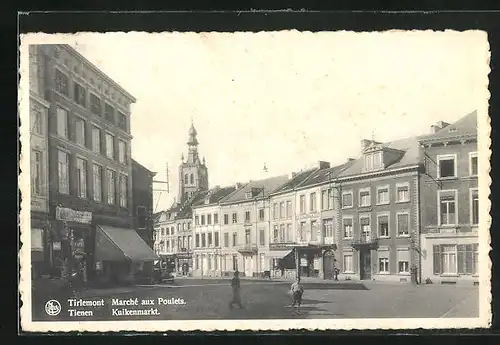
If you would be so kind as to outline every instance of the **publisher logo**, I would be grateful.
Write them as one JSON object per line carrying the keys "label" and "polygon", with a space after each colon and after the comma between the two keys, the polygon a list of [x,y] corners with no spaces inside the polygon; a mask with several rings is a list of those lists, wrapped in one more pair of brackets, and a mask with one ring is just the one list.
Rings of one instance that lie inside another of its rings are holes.
{"label": "publisher logo", "polygon": [[45,312],[50,316],[57,316],[61,311],[61,307],[60,303],[56,300],[50,300],[46,302],[45,307]]}

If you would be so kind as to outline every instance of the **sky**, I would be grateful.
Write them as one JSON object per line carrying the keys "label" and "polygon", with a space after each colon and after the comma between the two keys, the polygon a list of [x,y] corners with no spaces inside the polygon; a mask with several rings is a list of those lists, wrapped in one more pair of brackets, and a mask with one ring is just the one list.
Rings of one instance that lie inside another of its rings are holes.
{"label": "sky", "polygon": [[[359,158],[361,138],[389,141],[429,133],[431,125],[440,120],[453,122],[484,105],[487,97],[488,47],[485,35],[469,32],[401,32],[367,33],[340,32],[302,33],[296,31],[259,33],[166,33],[162,34],[128,33],[104,34],[83,33],[66,40],[89,60],[134,96],[138,101],[131,107],[132,157],[157,174],[156,180],[165,180],[167,162],[169,167],[170,193],[154,192],[155,212],[168,208],[177,196],[178,170],[181,154],[187,155],[188,131],[192,120],[198,132],[200,157],[206,157],[210,186],[221,186],[289,173],[314,166],[320,160],[329,161],[333,165],[342,164],[350,157]],[[165,189],[164,185],[156,184],[154,188]]]}

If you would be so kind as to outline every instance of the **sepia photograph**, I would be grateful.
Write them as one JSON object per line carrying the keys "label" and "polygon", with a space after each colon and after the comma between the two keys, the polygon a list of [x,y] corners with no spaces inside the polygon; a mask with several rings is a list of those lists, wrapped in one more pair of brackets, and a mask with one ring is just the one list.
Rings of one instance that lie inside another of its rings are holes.
{"label": "sepia photograph", "polygon": [[342,329],[486,328],[491,321],[490,290],[490,122],[488,112],[489,45],[485,31],[452,31],[318,32],[280,31],[276,32],[130,33],[26,34],[21,36],[19,102],[21,144],[19,181],[22,198],[20,213],[20,262],[21,324],[24,331],[138,331]]}

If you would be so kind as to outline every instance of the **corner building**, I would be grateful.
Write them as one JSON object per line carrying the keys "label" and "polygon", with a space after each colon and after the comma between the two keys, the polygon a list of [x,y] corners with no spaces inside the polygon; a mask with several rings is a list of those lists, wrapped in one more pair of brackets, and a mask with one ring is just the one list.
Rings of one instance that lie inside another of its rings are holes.
{"label": "corner building", "polygon": [[[136,262],[153,260],[157,257],[134,230],[132,206],[132,178],[130,116],[130,106],[136,99],[68,45],[40,45],[35,48],[37,52],[37,62],[40,66],[39,80],[44,86],[44,100],[48,103],[49,209],[51,220],[50,244],[53,270],[63,275],[68,265],[72,266],[83,282],[91,282],[95,284],[126,283],[134,280]],[[134,250],[126,250],[130,243]]]}
{"label": "corner building", "polygon": [[441,121],[431,127],[433,133],[419,139],[424,151],[425,173],[421,175],[420,181],[422,218],[421,244],[422,258],[422,279],[435,283],[460,283],[473,284],[478,283],[479,267],[478,257],[479,229],[480,222],[479,215],[477,131],[477,113],[473,112],[454,123],[450,124]]}

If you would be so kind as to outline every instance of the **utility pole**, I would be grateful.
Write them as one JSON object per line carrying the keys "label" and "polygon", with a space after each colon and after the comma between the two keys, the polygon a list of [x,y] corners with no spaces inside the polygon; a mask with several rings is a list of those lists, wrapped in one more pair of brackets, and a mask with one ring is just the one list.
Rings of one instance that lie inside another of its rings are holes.
{"label": "utility pole", "polygon": [[160,193],[156,204],[153,213],[156,213],[157,208],[161,197],[164,191],[165,192],[169,195],[170,191],[169,185],[170,187],[169,180],[169,172],[168,161],[166,164],[166,179],[165,181],[157,180],[153,180],[153,184],[162,184],[166,185],[166,189],[157,189],[153,188],[153,192],[158,192]]}

